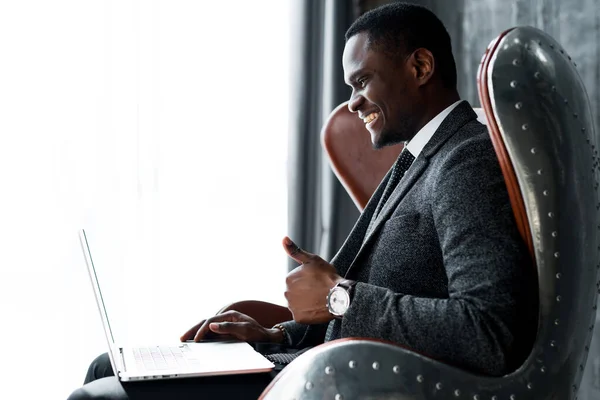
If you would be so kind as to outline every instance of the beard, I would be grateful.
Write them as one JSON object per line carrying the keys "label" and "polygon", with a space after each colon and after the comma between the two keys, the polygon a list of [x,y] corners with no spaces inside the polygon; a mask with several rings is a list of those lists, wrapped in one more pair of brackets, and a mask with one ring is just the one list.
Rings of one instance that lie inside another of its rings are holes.
{"label": "beard", "polygon": [[373,149],[380,149],[384,147],[398,144],[410,140],[415,136],[417,132],[416,128],[417,122],[414,114],[410,112],[410,115],[404,115],[399,118],[395,127],[384,128],[380,134],[373,143]]}

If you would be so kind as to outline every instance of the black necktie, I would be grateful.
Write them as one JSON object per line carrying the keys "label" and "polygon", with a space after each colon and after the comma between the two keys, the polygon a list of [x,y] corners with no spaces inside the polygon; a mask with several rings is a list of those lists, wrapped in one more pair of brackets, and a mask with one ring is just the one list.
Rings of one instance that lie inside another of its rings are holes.
{"label": "black necktie", "polygon": [[379,213],[400,181],[408,169],[411,165],[415,158],[406,147],[402,151],[394,165],[392,169],[391,174],[383,194],[379,202],[375,212],[373,216],[373,220],[377,217]]}

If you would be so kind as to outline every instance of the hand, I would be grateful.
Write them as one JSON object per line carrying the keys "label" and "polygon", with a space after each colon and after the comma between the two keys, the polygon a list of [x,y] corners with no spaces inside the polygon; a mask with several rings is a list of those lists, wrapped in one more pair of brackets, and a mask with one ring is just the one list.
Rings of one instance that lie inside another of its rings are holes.
{"label": "hand", "polygon": [[284,341],[283,333],[278,329],[269,329],[262,326],[254,319],[246,315],[235,311],[231,310],[202,321],[190,329],[180,338],[182,342],[193,339],[196,342],[216,336],[227,335],[232,338],[244,341],[253,342],[265,342],[280,343]]}
{"label": "hand", "polygon": [[287,237],[285,237],[283,243],[285,250],[291,258],[302,264],[288,274],[286,280],[287,289],[285,295],[288,302],[288,307],[292,313],[295,321],[304,324],[315,324],[327,322],[333,319],[327,307],[326,300],[330,290],[343,278],[338,274],[334,266],[318,256],[302,250]]}

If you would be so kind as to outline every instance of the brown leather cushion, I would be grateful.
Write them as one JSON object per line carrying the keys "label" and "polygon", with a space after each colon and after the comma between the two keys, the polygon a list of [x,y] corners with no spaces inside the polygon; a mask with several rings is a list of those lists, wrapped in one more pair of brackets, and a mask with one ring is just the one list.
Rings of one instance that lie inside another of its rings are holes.
{"label": "brown leather cushion", "polygon": [[389,146],[379,150],[373,149],[370,136],[362,121],[357,115],[350,112],[347,106],[347,102],[343,102],[331,113],[322,130],[322,143],[329,157],[332,168],[360,211],[362,211],[377,187],[402,150],[403,145]]}

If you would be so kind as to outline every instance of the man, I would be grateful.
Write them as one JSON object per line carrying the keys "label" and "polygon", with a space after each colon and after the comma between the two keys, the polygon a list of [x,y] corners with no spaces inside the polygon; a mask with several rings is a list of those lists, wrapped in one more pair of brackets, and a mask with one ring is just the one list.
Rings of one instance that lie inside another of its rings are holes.
{"label": "man", "polygon": [[[289,238],[284,238],[284,250],[301,265],[288,275],[286,297],[294,319],[270,329],[263,328],[248,316],[235,312],[217,315],[193,327],[180,338],[200,340],[208,334],[228,334],[247,341],[281,343],[290,348],[303,349],[340,337],[374,337],[394,342],[446,363],[481,374],[502,375],[518,367],[528,354],[537,326],[536,289],[534,269],[516,227],[503,177],[488,133],[467,102],[461,102],[456,88],[456,70],[449,37],[441,22],[428,10],[412,5],[394,3],[364,14],[348,29],[343,59],[345,79],[352,89],[349,108],[363,120],[376,148],[408,141],[398,160],[379,186],[341,249],[330,263],[297,247]],[[193,398],[215,394],[225,398],[255,398],[270,380],[266,376],[246,376],[181,381],[122,385],[114,378],[98,379],[72,395],[74,400],[94,394],[98,398],[160,398],[160,394]],[[97,369],[107,368],[105,362],[92,364],[87,380],[103,377]]]}

